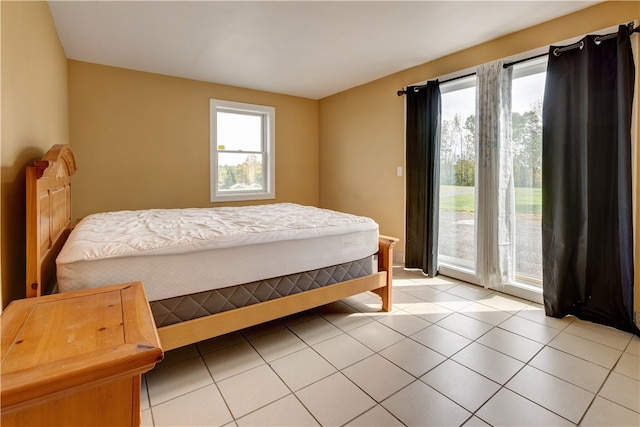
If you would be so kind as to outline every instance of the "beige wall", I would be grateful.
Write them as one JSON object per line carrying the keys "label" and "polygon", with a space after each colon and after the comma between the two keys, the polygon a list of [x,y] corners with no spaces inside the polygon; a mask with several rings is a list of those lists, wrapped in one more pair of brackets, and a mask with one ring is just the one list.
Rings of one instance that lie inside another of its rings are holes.
{"label": "beige wall", "polygon": [[0,272],[2,287],[2,307],[12,300],[25,295],[25,167],[42,156],[52,144],[68,142],[68,122],[67,60],[60,43],[46,2],[21,2],[1,1],[1,11],[1,158],[2,165],[1,176],[1,255]]}
{"label": "beige wall", "polygon": [[[605,28],[640,18],[640,2],[605,2],[585,10],[497,39],[320,100],[320,203],[323,207],[362,213],[370,216],[379,222],[382,233],[401,238],[397,249],[404,252],[404,177],[396,177],[397,166],[404,166],[404,98],[396,96],[396,91],[408,85],[440,77],[495,60],[505,58]],[[640,263],[636,261],[636,310],[640,310]],[[640,261],[640,247],[636,242],[636,260]],[[640,195],[640,187],[636,185],[636,194]],[[636,223],[640,223],[640,216],[637,212]],[[636,115],[638,104],[636,99]]]}
{"label": "beige wall", "polygon": [[133,209],[214,206],[209,201],[209,99],[214,98],[276,107],[276,199],[265,202],[293,202],[312,205],[319,204],[318,119],[318,102],[313,100],[86,63],[71,60],[68,65],[69,87],[70,142],[76,156],[78,169],[74,182],[73,212],[75,217],[82,217],[94,212]]}

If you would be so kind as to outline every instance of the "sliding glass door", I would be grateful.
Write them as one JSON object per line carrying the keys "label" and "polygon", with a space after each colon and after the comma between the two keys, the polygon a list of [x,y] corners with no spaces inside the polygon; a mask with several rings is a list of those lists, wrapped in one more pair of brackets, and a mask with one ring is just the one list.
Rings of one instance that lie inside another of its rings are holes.
{"label": "sliding glass door", "polygon": [[[472,76],[441,85],[442,109],[440,159],[440,194],[438,254],[440,273],[480,284],[476,274],[476,245],[477,225],[475,209],[477,197],[482,197],[483,188],[476,188],[476,77]],[[514,66],[512,86],[512,124],[513,172],[515,191],[515,258],[514,262],[515,282],[506,288],[517,288],[514,293],[524,296],[520,291],[539,293],[542,282],[541,218],[542,198],[541,190],[542,116],[542,102],[544,89],[546,58],[536,61],[531,61]]]}
{"label": "sliding glass door", "polygon": [[546,72],[546,57],[544,59],[515,65],[513,72],[512,95],[512,116],[513,170],[515,189],[516,217],[515,272],[516,284],[534,285],[540,287],[542,283],[542,179],[542,104]]}
{"label": "sliding glass door", "polygon": [[438,257],[440,265],[473,274],[475,273],[475,166],[476,162],[475,145],[475,76],[441,85],[442,101],[442,113],[440,159],[440,196]]}

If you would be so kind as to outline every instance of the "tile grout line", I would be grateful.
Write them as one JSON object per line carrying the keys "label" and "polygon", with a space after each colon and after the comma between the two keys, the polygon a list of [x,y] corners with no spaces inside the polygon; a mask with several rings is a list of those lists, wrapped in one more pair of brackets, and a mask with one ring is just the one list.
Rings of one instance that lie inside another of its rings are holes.
{"label": "tile grout line", "polygon": [[199,347],[196,342],[195,348],[200,358],[204,364],[211,379],[224,403],[225,407],[229,413],[232,419],[232,422],[237,426],[236,418],[231,410],[230,406],[220,388],[217,381],[214,378],[209,366],[204,359],[204,355]]}

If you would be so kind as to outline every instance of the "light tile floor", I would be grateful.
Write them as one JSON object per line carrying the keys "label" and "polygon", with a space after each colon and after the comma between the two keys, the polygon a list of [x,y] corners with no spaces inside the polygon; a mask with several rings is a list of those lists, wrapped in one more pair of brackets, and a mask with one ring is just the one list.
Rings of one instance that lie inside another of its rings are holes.
{"label": "light tile floor", "polygon": [[394,279],[394,310],[389,313],[380,312],[379,297],[368,292],[320,308],[165,353],[165,360],[144,376],[141,394],[143,426],[304,426],[319,425],[328,426],[525,425],[640,426],[640,340],[633,335],[573,318],[557,319],[545,317],[542,306],[444,277],[429,279],[418,273],[396,269]]}

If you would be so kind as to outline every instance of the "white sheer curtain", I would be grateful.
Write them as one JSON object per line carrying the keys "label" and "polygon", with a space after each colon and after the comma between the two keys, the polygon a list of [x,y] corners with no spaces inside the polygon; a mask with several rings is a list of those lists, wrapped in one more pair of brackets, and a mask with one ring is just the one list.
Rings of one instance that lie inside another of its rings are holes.
{"label": "white sheer curtain", "polygon": [[477,191],[476,204],[476,271],[482,285],[486,287],[499,288],[513,281],[514,275],[515,243],[515,201],[513,173],[513,160],[511,136],[511,93],[512,67],[505,69],[501,60],[479,66],[477,72],[477,88],[476,105],[477,127],[476,131],[477,149],[476,186]]}

